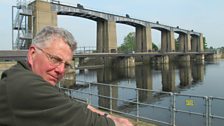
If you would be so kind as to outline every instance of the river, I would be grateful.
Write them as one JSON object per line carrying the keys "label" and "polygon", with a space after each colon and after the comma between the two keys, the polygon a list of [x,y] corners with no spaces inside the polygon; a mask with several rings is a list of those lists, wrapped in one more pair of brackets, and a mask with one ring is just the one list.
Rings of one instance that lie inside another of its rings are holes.
{"label": "river", "polygon": [[148,89],[152,90],[161,91],[169,91],[182,93],[187,94],[205,96],[224,97],[223,88],[224,90],[224,59],[213,61],[203,63],[205,64],[189,63],[178,64],[152,65],[139,65],[135,67],[123,68],[101,68],[93,70],[86,70],[76,71],[76,79],[78,80],[92,82],[108,83],[112,84],[116,83],[116,85],[126,86],[131,87],[140,87],[148,84]]}
{"label": "river", "polygon": [[[215,61],[207,61],[203,64],[199,63],[178,63],[158,65],[139,65],[134,67],[124,68],[103,68],[92,70],[76,70],[76,79],[82,81],[92,82],[99,83],[104,83],[108,84],[134,88],[138,88],[151,90],[155,91],[174,92],[183,95],[195,95],[200,97],[182,96],[176,96],[175,107],[176,107],[175,118],[176,126],[204,126],[208,124],[206,121],[206,114],[207,112],[205,96],[220,97],[224,97],[223,89],[224,89],[224,59],[220,59]],[[119,88],[112,92],[115,97],[121,99],[136,101],[136,99],[140,100],[143,103],[148,103],[152,104],[156,106],[162,106],[167,109],[163,109],[154,107],[150,107],[142,105],[138,107],[138,106],[131,104],[131,105],[124,102],[120,101],[115,102],[115,107],[113,109],[136,115],[138,113],[140,116],[150,118],[154,120],[159,120],[171,124],[172,122],[173,115],[169,109],[171,108],[171,97],[166,95],[156,94],[153,92],[148,94],[143,92],[143,93],[138,92],[131,90],[127,90]],[[224,100],[219,101],[217,99],[212,101],[211,112],[211,118],[209,122],[211,126],[219,126],[224,123],[223,119],[212,118],[217,115],[224,117],[224,112],[222,108]],[[95,105],[100,105],[109,108],[110,101],[102,100],[104,98],[97,98],[92,97],[91,103]],[[94,92],[99,95],[104,95],[109,96],[110,90],[106,88],[98,87],[91,88],[91,92]],[[84,87],[78,90],[85,91],[89,91],[89,88]],[[188,114],[191,112],[195,112],[200,114]],[[138,98],[136,98],[136,94],[140,94]],[[74,93],[75,97],[80,94]],[[89,97],[87,94],[83,97]],[[180,111],[187,111],[187,115],[186,113]]]}

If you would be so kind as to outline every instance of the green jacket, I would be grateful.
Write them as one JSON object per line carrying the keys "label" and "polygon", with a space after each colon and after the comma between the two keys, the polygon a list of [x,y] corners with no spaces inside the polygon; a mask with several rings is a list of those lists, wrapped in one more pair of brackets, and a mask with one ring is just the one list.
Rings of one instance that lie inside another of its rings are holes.
{"label": "green jacket", "polygon": [[3,72],[0,82],[0,126],[115,126],[114,122],[110,119],[99,115],[89,110],[86,105],[71,99],[56,87],[52,86],[47,82],[37,75],[33,73],[25,62],[18,62],[15,66]]}

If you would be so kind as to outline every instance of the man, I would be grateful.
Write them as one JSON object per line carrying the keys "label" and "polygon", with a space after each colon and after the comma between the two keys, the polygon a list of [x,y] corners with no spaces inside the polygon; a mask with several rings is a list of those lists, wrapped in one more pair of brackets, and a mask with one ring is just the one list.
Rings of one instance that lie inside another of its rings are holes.
{"label": "man", "polygon": [[76,101],[72,100],[62,92],[55,86],[63,77],[66,71],[70,68],[73,55],[73,51],[76,47],[76,43],[71,33],[63,29],[54,27],[47,26],[38,33],[34,39],[32,44],[29,48],[27,56],[27,61],[19,62],[10,69],[3,72],[0,83],[0,126],[115,126],[134,126],[126,119],[117,117],[110,115],[104,115],[104,112],[98,110],[89,105],[82,104]]}

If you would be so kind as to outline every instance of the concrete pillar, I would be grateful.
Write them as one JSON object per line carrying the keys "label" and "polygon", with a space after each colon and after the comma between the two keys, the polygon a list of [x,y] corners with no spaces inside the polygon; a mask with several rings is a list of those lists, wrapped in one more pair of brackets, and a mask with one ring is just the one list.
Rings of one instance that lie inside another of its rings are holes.
{"label": "concrete pillar", "polygon": [[[104,41],[106,41],[104,35],[105,34],[104,31],[104,21],[100,21],[102,20],[98,21],[97,22],[97,35],[96,40],[97,38],[96,43],[96,49],[97,53],[100,53],[105,52],[104,49],[105,51],[104,46]],[[96,58],[96,60],[97,62],[98,60],[99,64],[104,64],[104,58],[100,57],[101,58]]]}
{"label": "concrete pillar", "polygon": [[113,59],[112,63],[113,62],[112,66],[118,68],[131,67],[135,66],[135,58],[131,57],[120,57]]}
{"label": "concrete pillar", "polygon": [[[140,26],[136,27],[136,43],[135,41],[136,45],[136,50],[134,51],[139,52],[151,52],[152,50],[152,42],[151,31],[151,27],[149,26]],[[136,57],[136,62],[139,62],[143,60],[144,63],[148,64],[150,59],[149,57],[144,57],[145,56],[141,57]]]}
{"label": "concrete pillar", "polygon": [[171,52],[175,51],[175,46],[174,31],[172,30],[170,31],[166,30],[162,30],[161,35],[161,51],[162,53],[167,52]]}
{"label": "concrete pillar", "polygon": [[[152,50],[152,42],[151,31],[151,27],[149,26],[145,27],[143,27],[143,52],[151,52]],[[149,64],[150,62],[150,57],[148,56],[143,56],[143,63],[145,64]]]}
{"label": "concrete pillar", "polygon": [[174,32],[172,28],[170,32],[167,33],[169,34],[168,39],[168,51],[171,52],[175,52],[175,43]]}
{"label": "concrete pillar", "polygon": [[191,37],[190,33],[187,33],[186,38],[186,47],[185,45],[186,49],[185,47],[186,51],[187,52],[188,52],[192,50],[191,47]]}
{"label": "concrete pillar", "polygon": [[35,36],[37,32],[39,32],[43,27],[48,26],[57,26],[57,13],[52,11],[51,6],[49,2],[38,0],[36,0],[34,1],[28,5],[31,6],[32,6],[33,10],[33,18],[34,16],[33,21],[33,35]]}
{"label": "concrete pillar", "polygon": [[204,55],[205,54],[199,54],[201,55],[196,55],[195,58],[196,62],[200,64],[204,64],[204,58],[205,60]]}
{"label": "concrete pillar", "polygon": [[99,53],[104,52],[103,47],[104,49],[104,44],[103,46],[104,43],[102,42],[106,41],[104,39],[104,22],[102,21],[97,21],[97,38],[96,45],[98,54]]}
{"label": "concrete pillar", "polygon": [[110,52],[114,53],[112,52],[117,52],[117,45],[116,28],[116,23],[113,21],[108,21],[102,20],[104,21],[100,20],[102,21],[97,21],[97,52]]}
{"label": "concrete pillar", "polygon": [[137,27],[136,28],[136,50],[134,51],[139,52],[148,52],[152,50],[152,42],[151,31],[151,27],[149,26],[139,26]]}
{"label": "concrete pillar", "polygon": [[178,56],[178,61],[183,62],[189,62],[190,60],[190,55],[181,55],[183,56]]}
{"label": "concrete pillar", "polygon": [[136,48],[135,52],[143,52],[142,46],[143,48],[142,40],[143,42],[142,38],[143,34],[142,31],[142,27],[136,27],[135,35],[136,33],[135,37],[136,35],[135,40],[136,38],[135,42],[136,40],[135,44],[136,42]]}
{"label": "concrete pillar", "polygon": [[198,37],[194,35],[193,34],[191,41],[192,45],[191,43],[192,47],[192,52],[197,52],[198,50]]}
{"label": "concrete pillar", "polygon": [[161,56],[155,57],[155,62],[153,63],[160,64],[165,64],[169,63],[169,56],[165,55],[167,56]]}
{"label": "concrete pillar", "polygon": [[[142,38],[143,35],[142,28],[143,27],[140,26],[136,27],[135,34],[135,43],[136,47],[135,52],[143,52],[143,38],[142,40],[143,36]],[[136,62],[142,62],[142,56],[136,56],[135,59]]]}
{"label": "concrete pillar", "polygon": [[167,36],[167,31],[163,30],[161,32],[161,52],[163,53],[168,51],[167,46],[168,48],[167,38],[168,34]]}
{"label": "concrete pillar", "polygon": [[115,53],[117,52],[117,44],[116,29],[116,22],[112,21],[108,21],[107,24],[107,31],[106,31],[108,39],[106,40],[108,40],[106,44],[107,45],[108,44],[107,48],[108,52]]}
{"label": "concrete pillar", "polygon": [[178,51],[180,52],[184,52],[185,48],[185,35],[183,34],[179,34],[179,42],[178,40],[179,44],[179,48]]}
{"label": "concrete pillar", "polygon": [[155,64],[167,64],[173,61],[175,61],[175,56],[172,56],[165,55],[161,56],[155,56],[150,58],[150,63]]}
{"label": "concrete pillar", "polygon": [[[114,21],[110,21],[100,20],[101,21],[97,21],[97,44],[96,42],[97,48],[97,52],[100,53],[102,52],[107,53],[113,53],[117,52],[117,46],[116,29],[116,25]],[[97,60],[104,62],[104,65],[107,66],[111,66],[112,64],[112,58],[110,57],[103,57],[105,58],[100,58]]]}
{"label": "concrete pillar", "polygon": [[151,52],[152,50],[152,42],[151,31],[151,27],[149,26],[145,27],[143,27],[143,52]]}
{"label": "concrete pillar", "polygon": [[201,33],[200,32],[199,41],[199,50],[197,51],[201,52],[205,51],[204,50],[203,38],[203,34]]}

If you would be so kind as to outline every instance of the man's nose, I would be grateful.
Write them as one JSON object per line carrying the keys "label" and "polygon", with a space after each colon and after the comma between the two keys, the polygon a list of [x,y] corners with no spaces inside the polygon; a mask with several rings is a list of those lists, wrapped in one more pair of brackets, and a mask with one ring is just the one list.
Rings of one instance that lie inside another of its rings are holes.
{"label": "man's nose", "polygon": [[66,64],[62,63],[61,64],[57,66],[55,70],[59,73],[64,73],[65,71],[65,65]]}

